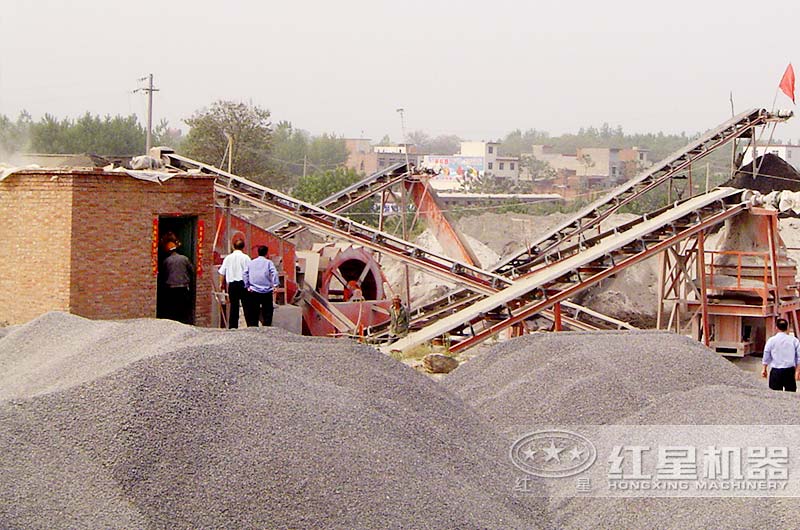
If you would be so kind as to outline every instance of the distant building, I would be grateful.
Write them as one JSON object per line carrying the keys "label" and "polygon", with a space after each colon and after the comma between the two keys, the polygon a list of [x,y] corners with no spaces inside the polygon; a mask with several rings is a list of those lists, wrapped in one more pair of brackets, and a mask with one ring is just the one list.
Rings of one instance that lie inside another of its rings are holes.
{"label": "distant building", "polygon": [[411,144],[403,144],[388,146],[372,146],[369,139],[361,138],[344,139],[348,154],[346,167],[367,175],[375,173],[398,163],[405,163],[407,159],[412,164],[416,165],[418,161],[415,146]]}
{"label": "distant building", "polygon": [[[789,144],[759,144],[756,148],[756,157],[762,156],[767,153],[773,154],[781,158],[793,166],[795,169],[800,170],[800,146]],[[748,146],[744,153],[744,157],[742,161],[742,165],[749,164],[753,159],[752,155],[753,151],[752,146]]]}
{"label": "distant building", "polygon": [[574,154],[557,153],[552,146],[540,145],[533,145],[531,156],[537,160],[545,162],[555,171],[555,175],[547,178],[525,174],[520,178],[533,180],[535,191],[543,193],[561,193],[566,197],[575,197],[596,190],[616,185],[634,176],[641,170],[653,165],[649,158],[649,150],[638,148],[578,148]]}
{"label": "distant building", "polygon": [[459,189],[464,178],[475,177],[505,178],[519,180],[519,159],[515,157],[502,156],[498,154],[499,143],[493,142],[461,142],[459,154],[445,154],[424,155],[421,165],[436,170],[439,174],[431,180],[431,186],[440,190],[454,190]]}

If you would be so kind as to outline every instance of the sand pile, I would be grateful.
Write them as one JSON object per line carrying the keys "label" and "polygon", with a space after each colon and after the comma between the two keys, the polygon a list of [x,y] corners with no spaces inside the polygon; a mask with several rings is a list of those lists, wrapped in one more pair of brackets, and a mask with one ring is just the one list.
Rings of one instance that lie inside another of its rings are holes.
{"label": "sand pile", "polygon": [[0,449],[0,528],[109,527],[144,528],[179,527],[310,527],[503,528],[540,526],[544,522],[535,500],[510,498],[508,448],[474,412],[438,384],[367,347],[345,341],[302,337],[273,329],[201,330],[165,321],[94,322],[53,312],[0,338]]}
{"label": "sand pile", "polygon": [[[797,396],[768,390],[765,383],[752,374],[743,372],[716,354],[690,339],[665,332],[598,332],[530,335],[497,345],[486,354],[463,365],[444,380],[443,385],[470,403],[510,439],[544,426],[565,426],[577,424],[648,424],[665,425],[688,424],[797,424],[800,420]],[[725,498],[713,499],[614,499],[571,497],[552,497],[549,507],[554,526],[564,528],[753,528],[763,526],[763,520],[789,522],[797,519],[800,513],[793,500]]]}
{"label": "sand pile", "polygon": [[538,216],[515,213],[497,213],[487,212],[479,215],[462,217],[457,223],[458,229],[485,244],[502,259],[516,254],[533,244],[536,240],[560,224],[571,218],[573,214],[556,213]]}
{"label": "sand pile", "polygon": [[[414,305],[420,305],[437,298],[456,287],[455,283],[444,281],[413,267],[409,267],[411,297]],[[383,270],[395,293],[404,293],[404,268],[401,262],[384,257],[383,262]],[[480,262],[483,269],[490,269],[498,260],[498,255],[488,246],[471,236],[465,234],[464,237]],[[431,230],[426,228],[414,241],[415,244],[432,252],[442,255],[447,255]]]}

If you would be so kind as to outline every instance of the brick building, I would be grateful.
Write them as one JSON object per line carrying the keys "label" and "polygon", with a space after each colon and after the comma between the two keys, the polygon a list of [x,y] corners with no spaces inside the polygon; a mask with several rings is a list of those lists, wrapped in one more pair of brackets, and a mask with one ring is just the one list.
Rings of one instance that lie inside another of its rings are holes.
{"label": "brick building", "polygon": [[518,182],[520,174],[519,158],[499,155],[499,142],[481,142],[463,141],[460,145],[460,152],[455,155],[437,154],[427,155],[423,157],[422,165],[437,172],[437,176],[430,180],[431,186],[437,190],[452,191],[461,189],[463,180],[478,177],[485,177],[495,179],[508,179]]}
{"label": "brick building", "polygon": [[409,162],[410,164],[417,165],[420,157],[414,145],[410,144],[403,144],[388,146],[372,145],[370,139],[358,138],[345,139],[345,143],[348,153],[348,157],[345,163],[345,167],[352,169],[361,174],[370,175],[396,164]]}
{"label": "brick building", "polygon": [[197,277],[193,291],[196,325],[209,326],[211,321],[211,264],[214,232],[213,177],[180,173],[161,183],[137,179],[123,172],[71,168],[67,169],[22,169],[0,180],[0,210],[3,220],[0,231],[3,250],[0,255],[0,286],[4,295],[0,301],[0,323],[17,324],[26,322],[48,311],[59,310],[94,319],[120,319],[157,316],[159,295],[157,272],[160,257],[160,241],[168,231],[174,232],[181,242],[180,252],[188,256],[195,265]]}
{"label": "brick building", "polygon": [[633,177],[640,171],[653,165],[649,158],[649,150],[636,147],[630,148],[578,148],[575,153],[566,154],[556,151],[552,146],[540,145],[532,145],[532,153],[526,155],[547,163],[556,173],[548,178],[526,174],[521,178],[533,180],[534,190],[538,192],[553,192],[562,194],[566,198],[574,198],[582,196],[617,185]]}

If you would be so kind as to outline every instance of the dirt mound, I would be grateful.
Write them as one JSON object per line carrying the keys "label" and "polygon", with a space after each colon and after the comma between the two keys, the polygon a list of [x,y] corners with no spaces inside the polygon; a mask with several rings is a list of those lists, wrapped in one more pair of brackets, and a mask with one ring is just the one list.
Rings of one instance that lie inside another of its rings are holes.
{"label": "dirt mound", "polygon": [[[792,191],[800,191],[800,173],[790,164],[778,156],[768,153],[752,162],[742,167],[734,174],[733,178],[726,182],[723,186],[754,190],[766,194],[773,191],[787,190]],[[753,176],[753,167],[754,163],[757,171],[755,178]]]}
{"label": "dirt mound", "polygon": [[[50,528],[63,527],[335,527],[526,528],[543,524],[542,510],[531,499],[512,499],[506,444],[473,411],[434,382],[370,348],[345,341],[302,337],[273,329],[199,330],[164,321],[93,322],[63,314],[49,314],[0,338],[0,387],[5,391],[0,410],[0,527]],[[8,371],[24,375],[26,381],[7,391]]]}

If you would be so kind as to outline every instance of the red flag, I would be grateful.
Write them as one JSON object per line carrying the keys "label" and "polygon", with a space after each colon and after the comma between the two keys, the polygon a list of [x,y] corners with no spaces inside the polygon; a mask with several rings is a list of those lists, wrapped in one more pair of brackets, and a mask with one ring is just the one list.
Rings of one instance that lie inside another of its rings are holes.
{"label": "red flag", "polygon": [[793,103],[795,103],[795,98],[794,94],[795,88],[795,76],[793,68],[791,63],[789,63],[782,78],[780,82],[779,87],[786,95],[792,99]]}

